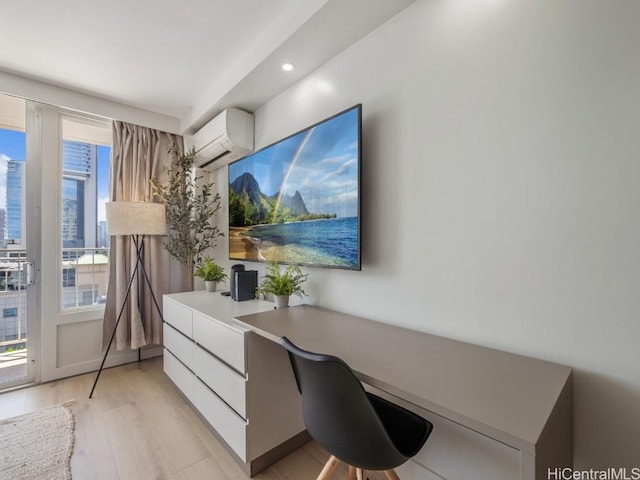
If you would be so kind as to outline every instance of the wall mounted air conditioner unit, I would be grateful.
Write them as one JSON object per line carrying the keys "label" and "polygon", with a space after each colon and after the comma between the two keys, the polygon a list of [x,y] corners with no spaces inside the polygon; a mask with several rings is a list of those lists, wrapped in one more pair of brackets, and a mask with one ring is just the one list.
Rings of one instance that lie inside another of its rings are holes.
{"label": "wall mounted air conditioner unit", "polygon": [[195,146],[196,156],[194,165],[207,171],[211,171],[221,168],[253,151],[254,145],[254,119],[252,114],[233,108],[227,108],[191,136],[185,136],[185,147],[188,152]]}

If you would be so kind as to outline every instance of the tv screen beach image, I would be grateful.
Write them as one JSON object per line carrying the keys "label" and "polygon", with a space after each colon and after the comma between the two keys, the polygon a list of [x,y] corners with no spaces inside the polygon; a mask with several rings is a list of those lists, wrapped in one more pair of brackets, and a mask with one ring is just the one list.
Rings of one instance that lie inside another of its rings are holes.
{"label": "tv screen beach image", "polygon": [[360,113],[358,106],[284,139],[229,166],[229,242],[231,259],[278,262],[317,266],[353,269],[360,268],[359,247],[359,223]]}

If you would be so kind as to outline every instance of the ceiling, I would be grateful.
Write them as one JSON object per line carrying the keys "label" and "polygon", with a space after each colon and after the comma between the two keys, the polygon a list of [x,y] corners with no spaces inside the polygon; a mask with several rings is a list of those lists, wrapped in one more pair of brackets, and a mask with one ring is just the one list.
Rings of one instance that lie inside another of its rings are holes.
{"label": "ceiling", "polygon": [[[3,1],[2,10],[2,46],[0,50],[0,71],[20,76],[180,119],[183,131],[194,131],[225,107],[232,106],[254,110],[349,46],[415,0],[183,0],[179,2],[164,0],[58,0],[54,2],[38,0]],[[283,62],[290,62],[296,67],[290,73],[279,68]]]}

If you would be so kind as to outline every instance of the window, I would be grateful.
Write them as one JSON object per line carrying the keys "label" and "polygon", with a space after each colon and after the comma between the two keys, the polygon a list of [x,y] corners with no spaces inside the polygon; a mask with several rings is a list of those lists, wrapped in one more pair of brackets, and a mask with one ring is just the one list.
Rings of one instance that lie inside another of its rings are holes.
{"label": "window", "polygon": [[63,268],[63,287],[74,287],[76,284],[76,269],[74,268]]}
{"label": "window", "polygon": [[97,305],[96,297],[106,295],[108,256],[108,235],[104,213],[104,204],[108,196],[108,184],[110,153],[111,127],[109,122],[68,115],[63,115],[63,127],[61,193],[62,270],[62,291],[60,295],[62,309],[85,308]]}
{"label": "window", "polygon": [[83,291],[82,294],[82,301],[83,305],[89,305],[94,303],[93,292],[91,291]]}

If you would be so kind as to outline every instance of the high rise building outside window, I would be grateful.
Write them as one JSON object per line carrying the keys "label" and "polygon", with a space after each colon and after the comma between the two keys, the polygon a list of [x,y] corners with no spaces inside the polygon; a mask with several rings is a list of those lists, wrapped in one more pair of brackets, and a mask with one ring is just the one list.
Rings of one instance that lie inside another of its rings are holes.
{"label": "high rise building outside window", "polygon": [[24,218],[23,212],[24,210],[23,199],[25,172],[25,163],[24,159],[11,159],[7,161],[6,214],[6,243],[15,244],[22,244],[22,234],[24,226],[23,222]]}
{"label": "high rise building outside window", "polygon": [[[62,228],[64,248],[81,248],[87,246],[107,246],[108,237],[104,234],[105,225],[96,225],[96,236],[101,238],[99,244],[89,245],[85,241],[85,210],[87,201],[93,204],[89,208],[97,208],[96,199],[86,199],[85,194],[85,183],[96,181],[91,174],[92,167],[96,164],[98,156],[98,145],[65,140],[63,144]],[[25,171],[25,161],[21,159],[9,159],[7,165],[6,210],[3,226],[6,225],[6,234],[3,238],[4,243],[21,244],[22,234],[24,227],[24,210],[23,199]]]}

